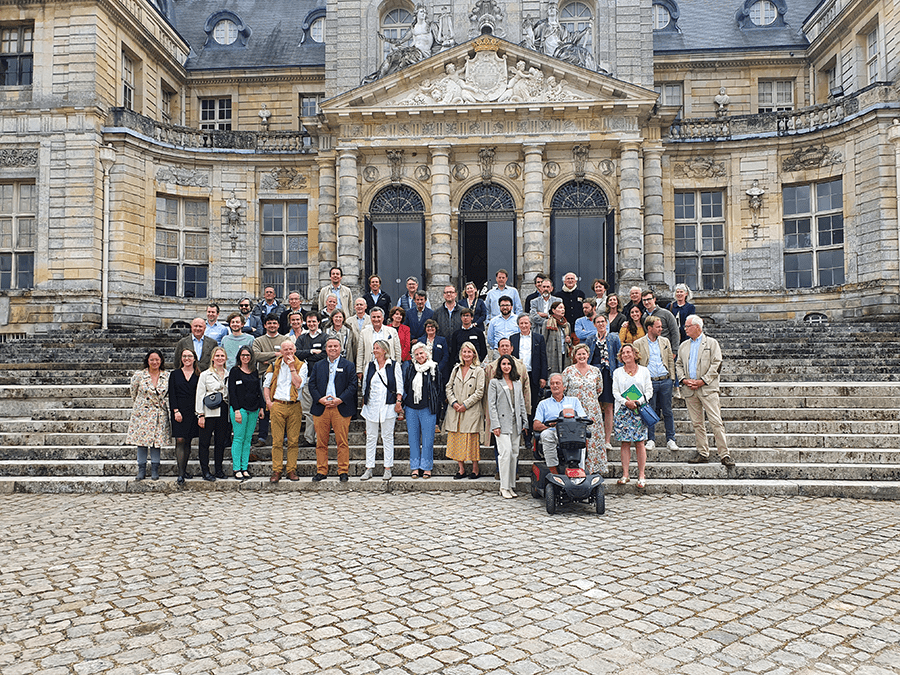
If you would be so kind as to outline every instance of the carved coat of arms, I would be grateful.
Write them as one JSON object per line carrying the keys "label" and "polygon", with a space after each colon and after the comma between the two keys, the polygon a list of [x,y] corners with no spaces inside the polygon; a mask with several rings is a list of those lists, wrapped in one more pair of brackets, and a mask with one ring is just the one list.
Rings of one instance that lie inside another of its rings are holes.
{"label": "carved coat of arms", "polygon": [[465,81],[476,90],[475,98],[480,102],[497,100],[507,87],[507,62],[505,57],[500,57],[495,51],[478,51],[473,58],[467,59],[465,73]]}

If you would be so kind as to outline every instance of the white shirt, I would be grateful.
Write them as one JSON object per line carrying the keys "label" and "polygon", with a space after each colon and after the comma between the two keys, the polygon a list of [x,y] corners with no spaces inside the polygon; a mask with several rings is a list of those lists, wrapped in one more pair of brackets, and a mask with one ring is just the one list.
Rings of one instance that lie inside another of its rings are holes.
{"label": "white shirt", "polygon": [[[279,371],[279,377],[274,396],[274,400],[286,401],[290,401],[291,373],[291,369],[283,364]],[[308,368],[306,363],[304,362],[299,372],[301,379],[301,383],[298,392],[307,385],[308,377]],[[264,389],[270,389],[273,374],[268,372],[264,379]]]}
{"label": "white shirt", "polygon": [[533,343],[532,334],[530,333],[526,336],[520,334],[519,351],[519,358],[524,364],[527,371],[532,373],[532,351]]}
{"label": "white shirt", "polygon": [[368,401],[361,410],[361,414],[366,421],[383,422],[388,419],[396,418],[397,414],[395,410],[395,399],[387,400],[388,391],[386,385],[388,381],[387,368],[394,368],[395,377],[396,395],[402,396],[403,392],[402,375],[398,364],[387,358],[384,368],[378,369],[377,366],[369,385],[369,392]]}

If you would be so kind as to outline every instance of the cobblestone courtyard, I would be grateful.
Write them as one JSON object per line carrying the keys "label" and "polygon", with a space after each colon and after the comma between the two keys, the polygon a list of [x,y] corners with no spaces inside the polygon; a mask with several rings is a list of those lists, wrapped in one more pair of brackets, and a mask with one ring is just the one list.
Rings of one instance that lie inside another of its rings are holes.
{"label": "cobblestone courtyard", "polygon": [[483,673],[828,673],[883,674],[900,672],[900,505],[890,502],[792,498],[647,496],[609,498],[604,518],[577,508],[549,517],[540,502],[524,497],[506,501],[490,493],[228,493],[163,495],[7,495],[0,497],[0,669],[3,675],[26,673],[438,673],[452,675]]}

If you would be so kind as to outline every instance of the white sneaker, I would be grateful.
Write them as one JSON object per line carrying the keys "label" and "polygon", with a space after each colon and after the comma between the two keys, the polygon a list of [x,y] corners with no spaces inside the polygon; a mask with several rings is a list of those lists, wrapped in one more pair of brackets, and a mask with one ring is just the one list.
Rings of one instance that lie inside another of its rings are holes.
{"label": "white sneaker", "polygon": [[360,478],[361,481],[366,481],[372,478],[373,476],[373,469],[369,468],[367,468],[364,473]]}
{"label": "white sneaker", "polygon": [[502,497],[509,499],[513,498],[513,496],[510,490],[501,488],[500,492]]}
{"label": "white sneaker", "polygon": [[392,470],[386,468],[384,471],[382,478],[383,481],[390,481],[392,478]]}
{"label": "white sneaker", "polygon": [[645,443],[645,449],[648,450],[653,450],[655,447],[655,442],[652,440],[647,440]]}
{"label": "white sneaker", "polygon": [[680,449],[675,440],[674,439],[667,441],[667,446],[668,450],[673,451],[677,451]]}
{"label": "white sneaker", "polygon": [[518,496],[518,495],[513,489],[509,489],[508,491],[512,498],[517,498]]}

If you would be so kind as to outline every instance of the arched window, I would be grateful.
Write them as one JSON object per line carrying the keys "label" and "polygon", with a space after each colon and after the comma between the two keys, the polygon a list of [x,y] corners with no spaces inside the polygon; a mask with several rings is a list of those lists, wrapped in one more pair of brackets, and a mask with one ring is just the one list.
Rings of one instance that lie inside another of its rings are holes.
{"label": "arched window", "polygon": [[469,189],[461,199],[459,213],[460,287],[464,282],[473,281],[479,289],[487,281],[491,281],[499,268],[509,270],[511,281],[516,279],[515,264],[516,260],[515,231],[516,216],[514,199],[506,189],[496,184],[478,184]]}
{"label": "arched window", "polygon": [[587,28],[587,33],[581,44],[590,50],[593,42],[592,27],[592,14],[588,5],[582,2],[573,2],[563,6],[560,12],[560,24],[570,33],[579,33]]}
{"label": "arched window", "polygon": [[677,5],[674,0],[654,0],[652,7],[653,31],[669,31],[674,32],[678,30],[677,23],[680,13]]}
{"label": "arched window", "polygon": [[614,238],[613,214],[609,208],[607,196],[599,186],[589,181],[572,181],[558,188],[551,202],[551,238],[550,272],[552,279],[559,280],[564,273],[571,271],[587,283],[596,278],[615,279]]}
{"label": "arched window", "polygon": [[389,53],[399,46],[407,46],[412,36],[410,31],[415,19],[414,13],[402,7],[390,10],[382,17],[381,26],[381,34],[390,40],[398,41],[402,40],[402,42],[392,43],[385,40],[381,41],[382,47],[382,59],[387,57]]}
{"label": "arched window", "polygon": [[372,200],[366,222],[366,277],[376,273],[382,278],[382,289],[394,299],[398,299],[405,291],[405,280],[410,276],[418,277],[421,287],[425,286],[425,253],[424,202],[416,191],[406,185],[391,185],[380,190]]}
{"label": "arched window", "polygon": [[772,24],[778,16],[777,10],[774,4],[768,0],[759,0],[750,6],[750,19],[753,24],[759,26],[766,26]]}
{"label": "arched window", "polygon": [[222,19],[215,25],[213,33],[214,39],[218,44],[225,45],[229,45],[235,42],[237,38],[238,32],[236,24],[232,21],[228,19]]}

